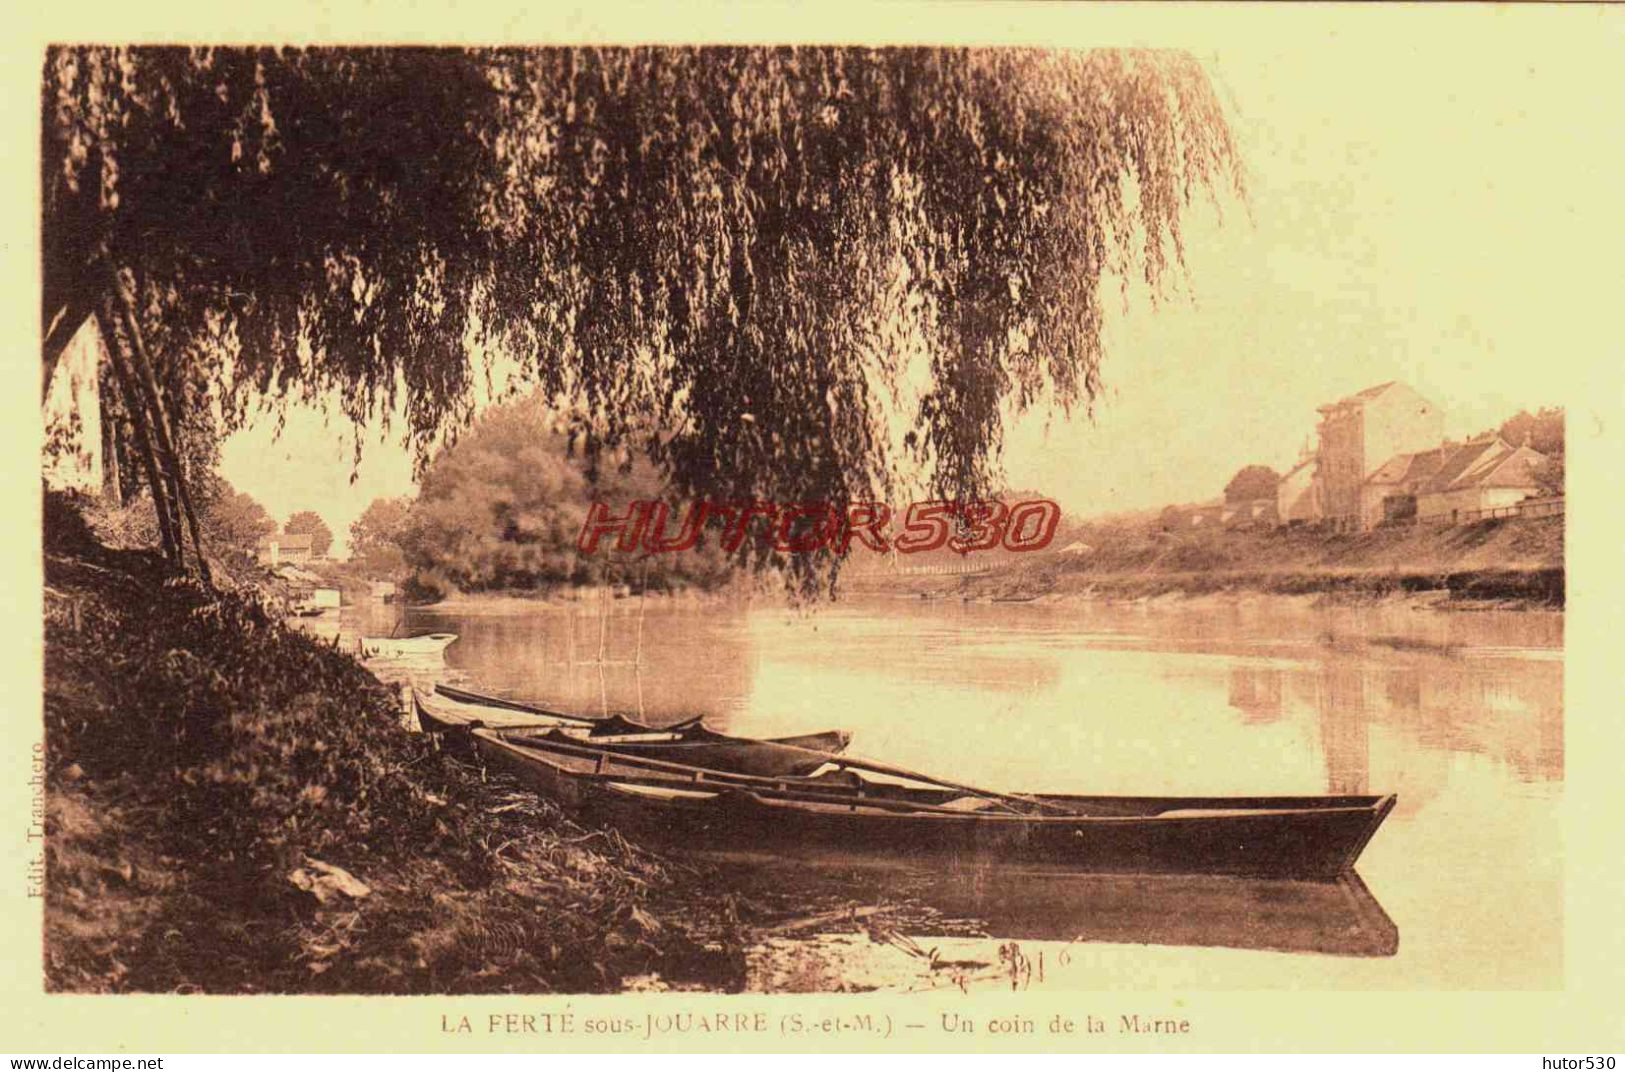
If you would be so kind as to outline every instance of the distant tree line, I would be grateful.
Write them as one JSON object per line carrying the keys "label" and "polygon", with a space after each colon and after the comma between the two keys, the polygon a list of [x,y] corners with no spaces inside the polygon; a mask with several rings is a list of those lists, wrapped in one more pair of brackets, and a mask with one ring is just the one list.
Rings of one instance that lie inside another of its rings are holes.
{"label": "distant tree line", "polygon": [[635,589],[716,588],[731,576],[730,560],[710,538],[693,550],[675,554],[620,553],[607,546],[591,556],[578,553],[576,543],[590,505],[597,500],[619,511],[635,500],[675,500],[652,465],[638,456],[585,455],[572,441],[560,416],[538,398],[493,407],[454,443],[436,455],[424,471],[416,498],[375,499],[350,528],[352,562],[372,576],[406,576],[415,592],[428,597],[451,591],[536,590],[566,585],[625,584]]}
{"label": "distant tree line", "polygon": [[1269,467],[1257,464],[1245,466],[1234,475],[1224,488],[1224,495],[1226,503],[1239,503],[1275,497],[1280,479],[1279,473]]}

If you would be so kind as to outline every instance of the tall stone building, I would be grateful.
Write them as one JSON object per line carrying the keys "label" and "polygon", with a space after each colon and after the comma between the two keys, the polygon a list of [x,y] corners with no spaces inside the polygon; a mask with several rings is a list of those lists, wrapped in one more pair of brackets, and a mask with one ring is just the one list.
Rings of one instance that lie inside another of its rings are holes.
{"label": "tall stone building", "polygon": [[1336,402],[1319,407],[1318,444],[1314,478],[1323,519],[1336,528],[1353,531],[1369,526],[1362,516],[1362,488],[1367,478],[1396,454],[1426,450],[1443,439],[1443,415],[1440,409],[1404,383],[1390,381],[1364,390]]}

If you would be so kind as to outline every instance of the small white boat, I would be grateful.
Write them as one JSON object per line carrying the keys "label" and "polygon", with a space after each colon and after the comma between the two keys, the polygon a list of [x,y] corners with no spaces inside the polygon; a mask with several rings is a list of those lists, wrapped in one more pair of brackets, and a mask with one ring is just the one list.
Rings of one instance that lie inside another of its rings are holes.
{"label": "small white boat", "polygon": [[458,635],[449,633],[433,633],[403,638],[361,637],[358,642],[359,651],[365,658],[407,658],[439,655],[458,639]]}

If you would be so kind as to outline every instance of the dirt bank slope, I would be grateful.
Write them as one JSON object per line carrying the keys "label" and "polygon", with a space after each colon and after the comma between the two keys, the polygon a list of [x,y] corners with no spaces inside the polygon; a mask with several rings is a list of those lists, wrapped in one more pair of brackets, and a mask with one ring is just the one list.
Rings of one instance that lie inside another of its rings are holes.
{"label": "dirt bank slope", "polygon": [[699,896],[703,875],[627,845],[612,834],[583,830],[537,799],[513,791],[403,727],[397,699],[347,655],[288,629],[244,596],[209,594],[193,583],[163,579],[152,557],[103,549],[73,513],[48,507],[45,701],[47,785],[46,983],[56,991],[307,992],[479,992],[617,989],[624,977],[655,972],[668,981],[728,989],[742,983],[742,953],[727,953],[730,905]]}

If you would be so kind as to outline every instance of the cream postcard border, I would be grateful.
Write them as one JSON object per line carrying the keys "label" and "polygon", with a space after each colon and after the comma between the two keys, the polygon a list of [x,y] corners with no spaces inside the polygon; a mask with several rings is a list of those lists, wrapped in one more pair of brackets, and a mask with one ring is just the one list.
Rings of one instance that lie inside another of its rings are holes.
{"label": "cream postcard border", "polygon": [[[595,1049],[818,1051],[900,1050],[1429,1051],[1617,1052],[1625,1048],[1625,946],[1618,906],[1625,901],[1625,779],[1620,774],[1625,735],[1619,662],[1625,505],[1619,475],[1625,342],[1608,353],[1572,353],[1557,322],[1541,362],[1575,362],[1592,389],[1566,401],[1570,450],[1563,816],[1566,860],[1565,988],[1555,992],[1103,992],[825,996],[698,996],[321,998],[44,995],[40,901],[25,895],[31,765],[41,729],[38,341],[39,86],[44,45],[54,41],[277,43],[834,43],[1180,47],[1204,54],[1265,40],[1287,48],[1362,47],[1371,50],[1375,80],[1390,49],[1436,57],[1441,92],[1447,92],[1453,58],[1483,50],[1547,60],[1577,47],[1609,50],[1617,62],[1598,74],[1597,94],[1613,102],[1609,128],[1585,131],[1613,152],[1625,177],[1625,7],[1554,5],[1070,5],[1017,3],[622,4],[540,5],[525,13],[499,6],[282,3],[248,6],[197,3],[115,4],[97,0],[68,6],[19,5],[7,19],[0,120],[7,147],[3,295],[9,376],[0,489],[5,504],[0,594],[13,634],[0,649],[7,746],[0,753],[0,963],[6,964],[0,1048],[19,1053],[58,1054],[241,1051],[577,1051]],[[785,1036],[775,1027],[761,1034],[666,1036],[652,1043],[609,1043],[584,1034],[446,1036],[441,1017],[567,1011],[576,1016],[758,1011],[773,1026],[783,1018],[867,1015],[901,1024],[953,1012],[982,1021],[1018,1013],[1040,1022],[1039,1034],[1017,1038],[923,1030],[891,1035]],[[1052,1035],[1041,1030],[1052,1017],[1134,1013],[1187,1017],[1192,1033],[1176,1037]],[[1625,207],[1598,205],[1594,242],[1551,271],[1624,277]]]}

